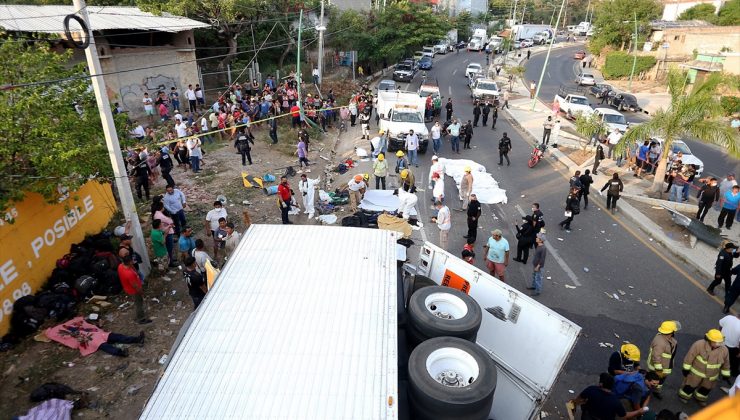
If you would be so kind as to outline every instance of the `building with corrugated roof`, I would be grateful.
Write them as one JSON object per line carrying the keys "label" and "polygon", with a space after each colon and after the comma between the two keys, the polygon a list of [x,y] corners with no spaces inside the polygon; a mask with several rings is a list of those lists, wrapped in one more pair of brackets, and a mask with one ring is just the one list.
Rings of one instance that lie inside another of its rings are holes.
{"label": "building with corrugated roof", "polygon": [[[168,14],[156,15],[143,11],[136,7],[115,7],[87,6],[91,28],[102,67],[105,83],[111,102],[118,102],[133,118],[144,114],[142,99],[145,92],[155,99],[159,91],[168,91],[174,86],[179,90],[182,106],[188,105],[183,93],[188,85],[200,83],[195,53],[194,29],[211,27],[210,25],[191,19]],[[60,38],[53,38],[50,42],[55,49],[62,50],[75,47],[64,37],[64,17],[75,12],[74,6],[0,5],[0,26],[9,33],[31,33],[58,34]],[[85,61],[84,50],[75,49],[73,61],[80,62]],[[70,25],[72,31],[80,27]]]}

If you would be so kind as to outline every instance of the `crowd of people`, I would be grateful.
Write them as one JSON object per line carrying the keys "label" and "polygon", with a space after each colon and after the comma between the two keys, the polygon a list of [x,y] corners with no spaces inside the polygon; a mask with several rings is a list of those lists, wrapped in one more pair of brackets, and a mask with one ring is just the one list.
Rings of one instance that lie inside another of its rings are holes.
{"label": "crowd of people", "polygon": [[711,392],[722,379],[728,386],[724,389],[731,397],[740,392],[740,316],[728,315],[719,320],[717,328],[708,329],[703,338],[693,342],[680,364],[675,360],[678,341],[676,334],[682,329],[679,321],[669,320],[662,322],[650,344],[645,369],[641,364],[641,352],[637,345],[626,342],[609,357],[606,371],[600,374],[598,384],[586,388],[567,404],[574,415],[576,408],[580,406],[584,419],[647,418],[668,420],[687,419],[687,414],[664,410],[656,413],[651,411],[649,406],[653,398],[662,400],[664,384],[676,366],[680,366],[683,380],[676,392],[683,403],[687,403],[694,398],[700,406],[706,406]]}

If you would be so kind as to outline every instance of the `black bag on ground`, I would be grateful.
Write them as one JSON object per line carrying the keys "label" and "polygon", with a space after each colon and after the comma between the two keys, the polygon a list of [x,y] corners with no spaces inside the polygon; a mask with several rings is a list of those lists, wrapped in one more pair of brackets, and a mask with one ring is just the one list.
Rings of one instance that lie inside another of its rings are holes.
{"label": "black bag on ground", "polygon": [[40,402],[52,399],[65,399],[68,394],[80,394],[81,392],[73,389],[66,385],[54,382],[50,382],[42,385],[33,390],[30,395],[30,400],[33,402]]}

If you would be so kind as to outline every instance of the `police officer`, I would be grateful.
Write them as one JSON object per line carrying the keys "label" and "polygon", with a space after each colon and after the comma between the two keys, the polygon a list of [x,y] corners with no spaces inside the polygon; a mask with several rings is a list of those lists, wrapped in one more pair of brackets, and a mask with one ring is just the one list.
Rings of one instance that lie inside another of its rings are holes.
{"label": "police officer", "polygon": [[[499,141],[498,150],[499,148],[499,166],[503,165],[503,159],[505,158],[507,162],[507,166],[510,166],[510,160],[508,154],[512,147],[511,141],[506,132],[504,132],[502,137]],[[495,118],[494,121],[495,123]]]}
{"label": "police officer", "polygon": [[242,166],[246,166],[246,162],[248,159],[249,164],[252,165],[251,150],[250,142],[254,145],[254,140],[242,129],[240,131],[234,144],[234,146],[237,150],[237,151],[241,156],[242,162]]}
{"label": "police officer", "polygon": [[497,121],[498,115],[498,110],[496,106],[493,106],[492,108],[492,112],[491,116],[492,120],[491,125],[492,130],[495,130],[495,126]]}
{"label": "police officer", "polygon": [[133,161],[133,167],[129,173],[129,176],[133,176],[135,179],[135,185],[137,196],[142,201],[142,188],[144,189],[146,200],[150,201],[149,176],[151,175],[151,171],[147,163],[147,156],[145,152],[141,152]]}
{"label": "police officer", "polygon": [[486,102],[482,108],[482,126],[486,126],[491,110],[491,105],[489,101],[486,101]]}
{"label": "police officer", "polygon": [[715,265],[715,275],[713,281],[706,290],[709,294],[714,295],[714,288],[724,281],[725,291],[729,291],[731,283],[731,272],[733,265],[733,259],[739,257],[740,253],[736,251],[739,249],[734,243],[728,242],[719,253]]}
{"label": "police officer", "polygon": [[478,126],[478,122],[481,114],[481,108],[480,104],[477,99],[474,103],[473,108],[473,127],[477,127]]}

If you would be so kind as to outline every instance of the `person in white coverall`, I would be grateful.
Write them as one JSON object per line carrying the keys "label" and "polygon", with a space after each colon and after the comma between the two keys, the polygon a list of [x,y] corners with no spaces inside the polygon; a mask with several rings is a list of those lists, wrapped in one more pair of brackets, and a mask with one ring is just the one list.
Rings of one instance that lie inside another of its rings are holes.
{"label": "person in white coverall", "polygon": [[433,178],[435,173],[439,175],[440,179],[444,177],[444,164],[440,163],[436,155],[432,157],[432,164],[430,168],[429,177],[429,189],[432,189],[434,186]]}
{"label": "person in white coverall", "polygon": [[309,218],[313,218],[315,211],[314,204],[315,190],[315,186],[319,183],[320,179],[308,179],[306,175],[302,173],[301,178],[298,186],[302,197],[304,209],[305,209],[304,213],[308,215]]}
{"label": "person in white coverall", "polygon": [[398,196],[400,202],[398,212],[402,215],[403,219],[408,220],[410,212],[417,204],[418,198],[415,194],[407,192],[400,188],[395,190],[393,194]]}

